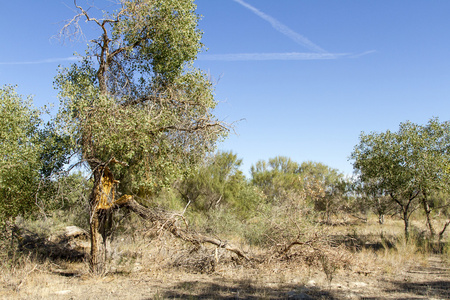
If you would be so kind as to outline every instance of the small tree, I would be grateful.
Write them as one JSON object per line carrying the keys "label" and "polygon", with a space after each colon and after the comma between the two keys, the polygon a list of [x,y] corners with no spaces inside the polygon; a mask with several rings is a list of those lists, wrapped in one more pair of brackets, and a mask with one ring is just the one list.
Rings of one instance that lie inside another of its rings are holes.
{"label": "small tree", "polygon": [[276,204],[292,202],[304,198],[301,192],[301,183],[298,174],[299,164],[284,156],[276,156],[278,157],[271,158],[267,161],[261,160],[254,165],[251,166],[251,183],[263,191],[266,196],[267,201]]}
{"label": "small tree", "polygon": [[33,106],[31,98],[24,99],[16,93],[14,88],[10,86],[4,86],[0,91],[0,199],[0,224],[4,224],[7,219],[20,215],[24,215],[34,211],[37,207],[35,204],[35,195],[38,189],[38,185],[40,178],[39,171],[42,165],[39,158],[41,151],[42,144],[39,143],[40,137],[39,133],[42,122],[40,118],[42,112]]}
{"label": "small tree", "polygon": [[239,168],[242,164],[242,160],[238,159],[237,155],[231,152],[217,152],[214,156],[208,157],[198,170],[183,180],[177,183],[177,188],[183,199],[187,202],[191,202],[196,209],[205,212],[207,212],[220,206],[227,207],[243,217],[248,216],[254,209],[259,201],[259,194],[255,192]]}
{"label": "small tree", "polygon": [[346,201],[349,183],[345,181],[343,174],[336,169],[334,169],[321,163],[308,161],[301,164],[298,172],[307,198],[313,203],[315,210],[325,214],[326,223],[331,221],[331,215],[343,210],[346,206]]}
{"label": "small tree", "polygon": [[[224,136],[226,129],[213,115],[212,111],[216,104],[211,83],[203,72],[194,68],[192,64],[202,46],[200,42],[201,33],[197,26],[198,21],[193,0],[130,0],[119,2],[117,11],[96,17],[75,2],[78,13],[64,28],[79,28],[78,21],[83,18],[100,29],[99,37],[93,40],[82,62],[74,64],[69,69],[62,69],[56,79],[56,85],[60,92],[61,104],[59,114],[60,129],[72,137],[77,152],[93,174],[94,184],[90,198],[91,271],[99,273],[102,269],[105,255],[99,255],[101,240],[105,244],[108,233],[108,222],[113,208],[130,201],[133,194],[148,195],[173,182],[178,176],[189,173],[208,151],[212,151],[217,140]],[[126,194],[116,200],[116,194]]]}
{"label": "small tree", "polygon": [[39,208],[45,213],[45,208],[50,208],[54,205],[55,189],[55,182],[51,180],[52,176],[58,172],[68,160],[70,149],[67,138],[57,134],[51,124],[44,125],[41,117],[46,108],[38,109],[33,106],[31,96],[25,99],[16,93],[14,87],[4,86],[0,91],[0,199],[0,224],[4,224],[5,220],[20,215],[27,215],[35,211]]}
{"label": "small tree", "polygon": [[380,196],[389,196],[399,209],[404,223],[406,237],[408,237],[409,222],[411,215],[418,207],[421,202],[427,217],[427,222],[431,235],[435,235],[430,217],[429,195],[434,191],[442,189],[448,189],[449,175],[447,164],[449,158],[450,140],[449,122],[440,123],[437,119],[432,119],[425,127],[409,122],[401,123],[398,133],[389,131],[382,133],[360,134],[360,144],[356,146],[351,156],[354,161],[354,168],[358,173],[360,181],[367,187],[373,190],[377,190]]}
{"label": "small tree", "polygon": [[385,215],[391,212],[395,209],[395,205],[392,201],[389,195],[384,191],[378,188],[376,184],[372,184],[369,182],[358,182],[355,188],[357,193],[358,206],[365,210],[370,210],[378,216],[379,224],[384,224],[385,219]]}
{"label": "small tree", "polygon": [[425,213],[428,227],[431,237],[435,237],[436,231],[433,225],[431,213],[433,209],[432,195],[440,191],[446,193],[450,192],[450,173],[448,167],[448,162],[450,158],[450,122],[440,122],[436,118],[430,120],[427,125],[421,126],[411,124],[409,128],[409,133],[412,137],[410,142],[413,154],[414,166],[417,187],[421,191],[420,198],[421,203]]}

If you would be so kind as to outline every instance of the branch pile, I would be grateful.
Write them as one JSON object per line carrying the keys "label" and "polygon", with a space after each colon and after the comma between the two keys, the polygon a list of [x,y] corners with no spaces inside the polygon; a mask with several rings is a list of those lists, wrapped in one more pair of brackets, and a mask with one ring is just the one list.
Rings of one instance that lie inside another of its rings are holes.
{"label": "branch pile", "polygon": [[206,236],[189,229],[186,225],[184,229],[177,223],[180,218],[184,219],[182,215],[168,212],[160,209],[148,208],[140,204],[133,199],[132,196],[130,196],[124,201],[117,202],[115,207],[122,208],[127,208],[139,215],[142,218],[160,226],[160,230],[166,230],[171,233],[176,237],[193,244],[198,245],[207,243],[212,244],[218,247],[234,253],[240,257],[249,261],[250,259],[242,250],[230,243],[219,239]]}

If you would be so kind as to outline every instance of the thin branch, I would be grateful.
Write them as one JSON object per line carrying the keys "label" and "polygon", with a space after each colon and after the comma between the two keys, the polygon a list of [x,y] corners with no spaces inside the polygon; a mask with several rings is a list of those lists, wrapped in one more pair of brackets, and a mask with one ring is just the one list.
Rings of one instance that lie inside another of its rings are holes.
{"label": "thin branch", "polygon": [[447,221],[444,226],[442,230],[439,234],[439,240],[441,240],[447,228],[450,224],[450,220],[447,220]]}

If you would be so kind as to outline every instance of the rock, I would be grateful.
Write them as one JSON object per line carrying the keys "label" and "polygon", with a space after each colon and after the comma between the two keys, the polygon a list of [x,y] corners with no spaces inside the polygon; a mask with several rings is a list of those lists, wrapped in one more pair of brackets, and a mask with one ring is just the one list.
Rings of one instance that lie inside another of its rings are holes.
{"label": "rock", "polygon": [[306,287],[315,287],[316,286],[316,282],[313,280],[311,280],[307,282],[305,286]]}
{"label": "rock", "polygon": [[67,238],[79,238],[81,237],[86,238],[88,237],[88,233],[84,230],[76,226],[67,226],[65,229],[64,236]]}

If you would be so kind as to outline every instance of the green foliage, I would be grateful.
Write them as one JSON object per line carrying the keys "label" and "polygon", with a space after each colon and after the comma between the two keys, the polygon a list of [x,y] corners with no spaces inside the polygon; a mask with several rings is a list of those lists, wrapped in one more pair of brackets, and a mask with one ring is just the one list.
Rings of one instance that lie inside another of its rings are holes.
{"label": "green foliage", "polygon": [[280,203],[285,201],[289,198],[293,201],[304,199],[302,192],[303,187],[299,178],[298,171],[299,173],[299,165],[289,158],[282,156],[277,156],[279,157],[272,158],[267,161],[261,160],[254,165],[251,166],[251,180],[252,184],[262,190],[266,196],[267,201],[274,203]]}
{"label": "green foliage", "polygon": [[55,174],[60,171],[67,162],[71,149],[66,137],[57,134],[51,124],[44,126],[41,117],[46,108],[38,109],[33,106],[31,96],[26,99],[16,93],[14,87],[4,86],[0,91],[0,219],[0,223],[4,223],[8,219],[20,215],[28,215],[39,208],[49,208],[56,204],[54,198],[57,192],[54,180],[49,179]]}
{"label": "green foliage", "polygon": [[172,183],[175,178],[188,173],[208,152],[213,150],[217,140],[225,135],[227,129],[217,121],[212,112],[216,104],[213,95],[213,87],[205,73],[192,67],[192,63],[202,46],[200,42],[201,34],[197,27],[198,17],[192,0],[163,1],[159,0],[124,1],[120,10],[101,19],[90,18],[87,11],[77,7],[88,20],[96,23],[101,31],[98,38],[92,44],[82,62],[73,65],[67,69],[61,69],[54,83],[60,92],[61,105],[58,117],[59,130],[70,137],[75,149],[92,170],[114,158],[127,164],[127,168],[118,164],[109,166],[120,183],[119,190],[124,193],[149,195]]}
{"label": "green foliage", "polygon": [[409,199],[411,195],[418,191],[444,188],[448,182],[449,174],[446,163],[450,144],[449,137],[450,129],[448,121],[440,124],[437,119],[432,119],[427,126],[422,126],[408,122],[400,124],[399,132],[372,133],[367,135],[362,133],[360,137],[360,144],[356,146],[352,155],[354,162],[354,168],[359,172],[360,180],[371,188],[375,187],[384,194],[390,194],[401,201]]}
{"label": "green foliage", "polygon": [[161,79],[170,81],[180,76],[183,70],[182,66],[187,62],[193,61],[197,57],[198,50],[202,47],[200,40],[202,35],[197,26],[199,18],[195,12],[196,6],[192,0],[148,0],[146,1],[125,1],[120,15],[116,15],[118,22],[114,23],[112,31],[113,40],[122,42],[116,47],[124,49],[122,56],[128,60],[127,67],[123,72],[116,72],[121,75],[139,73],[139,82],[142,83],[149,79],[146,75],[153,73],[157,74]]}
{"label": "green foliage", "polygon": [[324,212],[328,221],[332,213],[336,213],[342,209],[347,208],[348,194],[350,187],[350,182],[337,170],[329,167],[321,163],[311,162],[310,161],[299,164],[286,157],[279,156],[266,161],[259,161],[251,167],[252,184],[261,189],[264,193],[268,202],[275,204],[288,204],[294,207],[304,207],[310,203],[317,212]]}
{"label": "green foliage", "polygon": [[4,223],[8,218],[23,214],[28,214],[36,208],[35,203],[35,195],[40,177],[39,170],[42,165],[40,159],[41,149],[39,129],[42,122],[40,118],[42,111],[33,107],[31,98],[24,99],[16,93],[13,87],[9,86],[4,86],[0,91],[0,200],[0,224]]}
{"label": "green foliage", "polygon": [[71,155],[73,151],[69,136],[58,134],[54,123],[48,122],[45,127],[40,130],[38,143],[42,146],[39,158],[42,165],[39,171],[42,177],[47,179],[64,171],[64,167],[69,163]]}
{"label": "green foliage", "polygon": [[242,164],[242,160],[237,158],[237,155],[230,152],[218,152],[213,156],[208,158],[197,171],[178,183],[177,186],[179,193],[186,202],[190,201],[195,209],[206,212],[224,206],[234,211],[242,217],[248,217],[260,201],[260,195],[255,188],[248,183],[243,173],[239,168]]}
{"label": "green foliage", "polygon": [[[409,218],[416,208],[420,199],[426,208],[429,201],[428,199],[431,194],[438,191],[448,191],[450,175],[448,166],[450,143],[450,122],[441,122],[437,119],[431,119],[427,125],[420,125],[409,122],[401,123],[398,132],[373,133],[367,134],[361,133],[360,142],[355,148],[351,156],[354,161],[354,168],[358,171],[359,179],[366,194],[371,194],[377,197],[389,197],[397,206],[405,223],[405,234],[408,235]],[[429,215],[429,209],[425,208],[427,215]]]}

